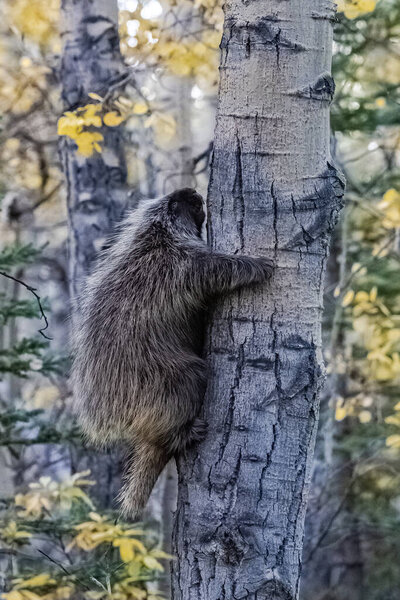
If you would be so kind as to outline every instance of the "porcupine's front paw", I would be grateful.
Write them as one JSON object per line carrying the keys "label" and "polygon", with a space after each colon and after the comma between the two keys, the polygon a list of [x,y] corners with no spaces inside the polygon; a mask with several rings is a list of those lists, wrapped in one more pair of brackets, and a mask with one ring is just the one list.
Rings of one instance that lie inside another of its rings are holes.
{"label": "porcupine's front paw", "polygon": [[208,429],[207,422],[197,416],[190,425],[188,432],[187,445],[189,446],[195,443],[202,441],[206,437]]}
{"label": "porcupine's front paw", "polygon": [[272,274],[273,270],[273,262],[269,259],[265,257],[259,257],[255,259],[260,269],[262,274],[260,278],[261,281],[264,281],[270,278]]}

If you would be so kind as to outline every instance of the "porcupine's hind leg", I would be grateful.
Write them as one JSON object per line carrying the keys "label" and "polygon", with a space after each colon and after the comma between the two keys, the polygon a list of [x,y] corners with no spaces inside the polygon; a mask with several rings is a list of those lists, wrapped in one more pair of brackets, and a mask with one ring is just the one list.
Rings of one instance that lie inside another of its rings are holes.
{"label": "porcupine's hind leg", "polygon": [[178,430],[170,434],[157,444],[149,442],[139,438],[129,448],[124,462],[125,466],[123,479],[124,484],[119,496],[124,515],[136,519],[144,508],[156,481],[163,468],[172,457],[184,453],[187,448],[205,437],[207,430],[207,425],[202,419],[195,417],[192,421],[187,423]]}
{"label": "porcupine's hind leg", "polygon": [[191,445],[203,439],[207,430],[205,422],[197,416],[203,399],[205,388],[205,379],[200,368],[196,373],[194,369],[182,373],[180,377],[175,379],[172,386],[168,381],[162,386],[164,393],[154,397],[154,402],[150,403],[151,409],[142,412],[141,417],[136,419],[136,437],[126,460],[124,483],[120,496],[123,512],[132,517],[136,517],[144,507],[155,483],[159,475],[169,459],[182,453]]}
{"label": "porcupine's hind leg", "polygon": [[119,499],[124,516],[133,519],[139,518],[141,512],[144,508],[160,473],[170,458],[163,449],[143,440],[137,439],[134,444],[127,448],[124,462],[123,485],[119,495]]}
{"label": "porcupine's hind leg", "polygon": [[206,437],[207,431],[207,423],[199,417],[195,417],[194,419],[183,426],[172,436],[168,444],[168,448],[171,454],[175,455],[183,452],[192,445],[201,441]]}
{"label": "porcupine's hind leg", "polygon": [[189,377],[190,385],[183,385],[178,392],[178,397],[181,403],[183,397],[187,401],[182,403],[186,408],[186,422],[182,424],[180,428],[176,430],[171,440],[171,449],[175,455],[182,453],[191,446],[203,440],[206,436],[208,427],[206,421],[198,415],[202,406],[206,389],[206,379],[204,362],[202,360],[191,373]]}

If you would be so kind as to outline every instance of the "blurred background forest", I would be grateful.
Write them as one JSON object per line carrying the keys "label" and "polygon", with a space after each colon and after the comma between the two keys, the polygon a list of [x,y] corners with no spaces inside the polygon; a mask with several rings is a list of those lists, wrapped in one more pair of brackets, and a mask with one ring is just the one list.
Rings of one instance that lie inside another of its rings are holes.
{"label": "blurred background forest", "polygon": [[[94,93],[85,108],[63,114],[60,86],[60,8],[58,0],[2,0],[0,31],[0,198],[1,202],[0,291],[0,380],[1,582],[5,600],[132,599],[158,599],[168,594],[162,505],[150,508],[148,523],[133,526],[119,519],[113,502],[118,486],[118,460],[115,454],[98,454],[83,446],[78,429],[69,414],[68,341],[70,302],[68,288],[67,209],[58,136],[74,141],[82,158],[103,152],[101,127],[123,127],[127,174],[126,207],[134,207],[142,197],[154,197],[183,186],[193,186],[206,195],[218,84],[219,47],[223,13],[218,0],[171,1],[163,0],[119,0],[120,44],[126,67],[124,83],[112,90],[112,100]],[[400,288],[400,0],[339,0],[333,63],[336,93],[331,112],[333,157],[347,178],[346,205],[335,233],[328,268],[325,298],[324,339],[327,379],[323,395],[305,543],[302,598],[309,600],[398,600],[400,592]]]}

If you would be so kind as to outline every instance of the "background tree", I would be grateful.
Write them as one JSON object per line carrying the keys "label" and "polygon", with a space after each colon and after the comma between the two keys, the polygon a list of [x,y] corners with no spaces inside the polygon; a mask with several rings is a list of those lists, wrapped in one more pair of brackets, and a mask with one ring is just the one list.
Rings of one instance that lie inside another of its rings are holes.
{"label": "background tree", "polygon": [[332,124],[335,152],[348,180],[347,203],[333,246],[329,283],[326,289],[325,335],[328,364],[328,377],[323,404],[323,426],[318,447],[312,498],[309,511],[304,560],[304,598],[368,598],[395,597],[399,581],[393,561],[398,552],[398,450],[398,389],[400,373],[398,364],[399,340],[399,296],[398,275],[399,249],[397,241],[399,207],[398,92],[397,79],[399,71],[397,24],[400,16],[398,1],[340,3],[343,13],[336,27],[336,52],[333,65],[338,87],[332,111]]}
{"label": "background tree", "polygon": [[[67,186],[67,200],[69,227],[69,282],[73,319],[79,312],[79,303],[86,279],[101,248],[107,241],[107,237],[120,219],[127,204],[126,169],[122,132],[119,123],[123,120],[112,109],[113,89],[119,89],[127,77],[120,52],[118,29],[118,3],[107,1],[102,2],[85,1],[78,3],[66,1],[62,3],[63,47],[61,67],[62,97],[65,115],[59,120],[59,133],[64,134],[61,138],[61,151],[64,174]],[[105,504],[109,506],[115,497],[120,483],[119,461],[116,453],[103,455],[101,462],[86,451],[75,458],[77,471],[89,467],[98,484],[96,489]],[[103,102],[92,101],[96,97]]]}
{"label": "background tree", "polygon": [[119,46],[117,1],[85,2],[78,3],[65,1],[62,5],[63,49],[61,69],[62,87],[62,97],[65,112],[75,111],[76,120],[72,112],[70,119],[64,117],[59,126],[60,133],[68,132],[71,136],[63,135],[62,142],[63,168],[67,183],[67,194],[69,222],[70,274],[71,296],[75,304],[81,292],[83,282],[89,271],[92,262],[109,232],[121,216],[126,204],[126,169],[121,129],[117,125],[119,120],[115,113],[109,111],[102,115],[105,105],[92,103],[91,94],[106,98],[111,103],[113,89],[119,87],[126,77]]}

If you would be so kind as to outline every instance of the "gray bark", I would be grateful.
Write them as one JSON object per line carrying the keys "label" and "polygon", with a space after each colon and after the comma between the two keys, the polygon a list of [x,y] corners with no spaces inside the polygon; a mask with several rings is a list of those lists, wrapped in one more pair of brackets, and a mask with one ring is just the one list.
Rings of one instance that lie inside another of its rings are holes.
{"label": "gray bark", "polygon": [[[79,312],[79,298],[86,278],[98,253],[116,222],[120,221],[126,202],[126,170],[121,127],[104,128],[99,130],[104,136],[101,155],[96,153],[87,158],[80,156],[76,151],[74,142],[68,138],[61,138],[60,149],[67,186],[67,198],[69,225],[69,278],[72,318]],[[122,80],[124,68],[119,48],[117,0],[79,0],[62,0],[63,47],[61,73],[64,110],[72,110],[93,101],[87,94],[96,93],[103,97]],[[116,454],[102,456],[85,451],[85,456],[72,452],[71,458],[73,470],[90,469],[98,484],[94,492],[102,505],[109,506],[118,492],[120,481],[120,470]]]}
{"label": "gray bark", "polygon": [[329,107],[334,88],[330,72],[334,2],[321,0],[316,8],[314,0],[263,0],[246,3],[230,0],[225,7],[225,21],[220,70],[221,76],[213,161],[208,200],[210,245],[218,251],[268,256],[274,260],[275,272],[271,282],[262,288],[240,291],[217,303],[212,312],[205,352],[209,367],[209,379],[204,405],[204,416],[209,425],[208,438],[179,462],[179,491],[174,540],[177,557],[173,578],[174,600],[293,599],[298,597],[305,514],[318,413],[319,395],[323,370],[320,331],[323,283],[329,238],[341,206],[344,185],[329,157]]}
{"label": "gray bark", "polygon": [[[62,138],[61,147],[63,166],[68,188],[68,196],[70,271],[70,287],[74,312],[80,309],[76,304],[82,285],[93,261],[115,222],[120,219],[126,200],[126,170],[121,127],[105,128],[98,130],[104,135],[103,151],[86,158],[76,153],[74,142],[66,138]],[[123,64],[119,49],[117,0],[82,0],[78,2],[71,0],[62,0],[63,48],[61,73],[64,110],[73,110],[80,106],[94,102],[87,94],[94,92],[104,97],[112,86],[116,86],[123,76]]]}

